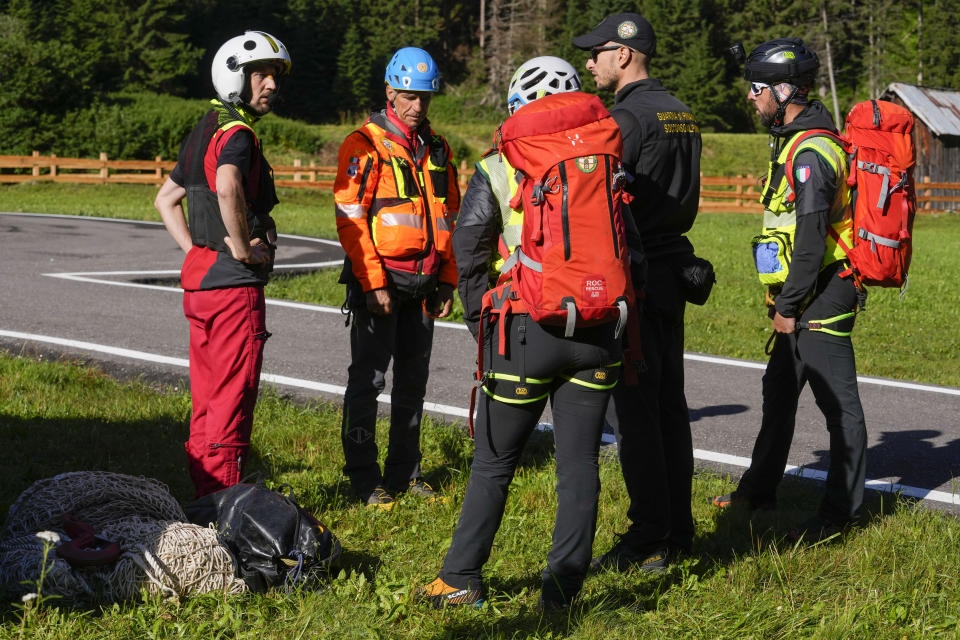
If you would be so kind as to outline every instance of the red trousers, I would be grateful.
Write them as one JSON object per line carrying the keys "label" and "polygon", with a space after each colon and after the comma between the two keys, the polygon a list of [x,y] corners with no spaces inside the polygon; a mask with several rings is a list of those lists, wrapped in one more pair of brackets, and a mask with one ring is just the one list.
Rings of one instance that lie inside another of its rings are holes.
{"label": "red trousers", "polygon": [[269,335],[265,327],[265,305],[262,287],[251,286],[200,291],[185,291],[183,302],[184,313],[190,324],[190,381],[193,407],[189,439],[185,446],[188,458],[189,471],[199,497],[239,483],[250,443],[254,408],[257,398],[264,342]]}

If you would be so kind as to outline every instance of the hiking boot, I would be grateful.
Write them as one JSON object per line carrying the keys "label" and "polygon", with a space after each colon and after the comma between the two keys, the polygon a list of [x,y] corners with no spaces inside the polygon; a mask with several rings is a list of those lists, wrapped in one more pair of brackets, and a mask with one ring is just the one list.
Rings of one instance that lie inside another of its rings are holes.
{"label": "hiking boot", "polygon": [[662,573],[667,568],[667,551],[663,546],[649,547],[644,550],[637,550],[626,542],[624,535],[618,535],[618,539],[608,552],[591,560],[590,569],[596,571],[603,569],[612,571],[625,572],[635,568],[648,573]]}
{"label": "hiking boot", "polygon": [[448,606],[480,606],[483,602],[482,591],[478,589],[452,587],[446,583],[438,576],[434,581],[416,589],[414,596],[416,602],[429,605],[434,608],[442,608]]}
{"label": "hiking boot", "polygon": [[382,510],[391,510],[395,502],[394,497],[385,489],[381,486],[376,486],[365,500],[366,507]]}
{"label": "hiking boot", "polygon": [[822,542],[838,540],[856,526],[856,521],[849,521],[840,523],[828,521],[818,516],[813,516],[788,532],[787,537],[792,543],[816,544]]}
{"label": "hiking boot", "polygon": [[446,503],[447,497],[443,496],[422,478],[418,477],[410,481],[405,490],[407,494],[423,498],[430,502],[439,502]]}
{"label": "hiking boot", "polygon": [[736,490],[728,494],[713,497],[711,500],[712,505],[719,508],[724,509],[737,505],[746,505],[749,510],[774,510],[776,505],[775,499],[769,498],[756,499],[743,496]]}

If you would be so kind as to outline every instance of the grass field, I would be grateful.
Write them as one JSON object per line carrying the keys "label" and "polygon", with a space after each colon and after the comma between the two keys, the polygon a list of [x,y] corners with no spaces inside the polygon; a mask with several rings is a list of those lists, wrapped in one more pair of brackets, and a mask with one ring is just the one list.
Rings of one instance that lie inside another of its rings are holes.
{"label": "grass field", "polygon": [[[833,543],[812,547],[790,545],[777,535],[815,509],[818,486],[785,479],[778,510],[750,516],[742,511],[720,512],[707,505],[708,496],[731,489],[730,480],[705,473],[695,476],[693,500],[697,534],[693,552],[659,576],[605,573],[587,578],[582,601],[566,615],[542,617],[535,610],[539,579],[552,529],[555,478],[549,438],[535,439],[528,448],[513,485],[504,521],[485,573],[488,601],[481,609],[432,611],[413,604],[412,589],[434,578],[455,525],[473,446],[463,430],[428,420],[423,431],[426,478],[452,498],[445,505],[404,498],[392,512],[370,512],[348,498],[341,472],[338,407],[327,404],[304,405],[267,391],[257,406],[251,463],[273,486],[289,482],[305,505],[331,527],[345,546],[340,569],[324,592],[200,597],[180,603],[151,599],[90,611],[72,611],[49,607],[0,605],[0,638],[64,639],[215,638],[557,638],[860,638],[883,639],[960,637],[957,604],[960,600],[960,524],[954,518],[868,492],[870,515],[866,526]],[[65,471],[100,469],[151,476],[166,482],[179,500],[188,500],[191,491],[182,460],[190,403],[182,385],[116,381],[89,367],[4,356],[0,357],[0,440],[9,454],[0,470],[0,515],[31,482]],[[625,526],[624,493],[617,463],[601,463],[602,494],[595,552],[602,552]]]}

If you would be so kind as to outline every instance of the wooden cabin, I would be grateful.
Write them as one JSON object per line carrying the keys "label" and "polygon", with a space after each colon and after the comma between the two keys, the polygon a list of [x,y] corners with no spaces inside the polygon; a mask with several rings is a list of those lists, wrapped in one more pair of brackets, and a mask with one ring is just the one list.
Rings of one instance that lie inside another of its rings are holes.
{"label": "wooden cabin", "polygon": [[913,135],[916,148],[917,159],[914,175],[918,196],[930,196],[938,200],[923,202],[920,206],[924,208],[960,210],[960,199],[955,200],[950,198],[960,198],[956,190],[923,189],[923,183],[960,182],[960,92],[944,89],[936,89],[900,83],[891,83],[880,97],[905,107],[914,114],[915,122]]}

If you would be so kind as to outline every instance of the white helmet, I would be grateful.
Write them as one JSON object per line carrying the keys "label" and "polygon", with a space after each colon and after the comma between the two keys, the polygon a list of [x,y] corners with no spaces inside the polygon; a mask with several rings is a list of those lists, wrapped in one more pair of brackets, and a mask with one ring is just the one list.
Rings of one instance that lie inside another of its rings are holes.
{"label": "white helmet", "polygon": [[252,63],[269,62],[277,62],[283,66],[281,75],[289,74],[291,66],[291,59],[286,48],[280,40],[264,32],[258,31],[246,31],[243,35],[232,38],[222,45],[214,57],[211,72],[213,84],[218,97],[224,102],[238,106],[242,105],[241,94],[244,90],[246,77],[244,67]]}
{"label": "white helmet", "polygon": [[528,60],[519,67],[513,76],[508,88],[507,101],[508,110],[512,114],[521,106],[547,95],[581,90],[582,83],[574,67],[563,59],[551,56],[542,56]]}

